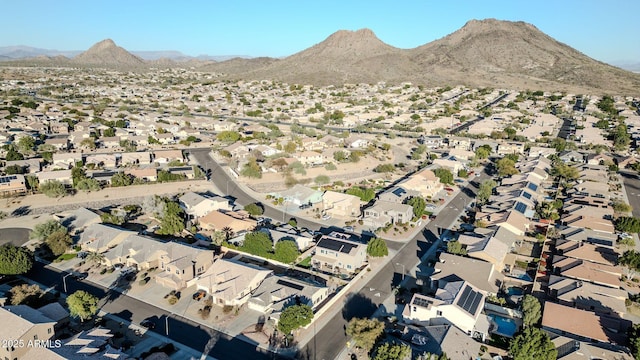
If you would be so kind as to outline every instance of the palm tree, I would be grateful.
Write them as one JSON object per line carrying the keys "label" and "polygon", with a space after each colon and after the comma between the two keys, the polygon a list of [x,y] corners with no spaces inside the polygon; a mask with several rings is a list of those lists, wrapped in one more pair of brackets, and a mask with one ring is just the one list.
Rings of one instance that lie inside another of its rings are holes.
{"label": "palm tree", "polygon": [[97,252],[91,252],[86,256],[87,262],[93,263],[97,263],[99,266],[104,261],[105,257],[104,255]]}
{"label": "palm tree", "polygon": [[227,227],[222,228],[221,230],[225,235],[225,240],[227,241],[232,237],[234,233],[233,229],[227,226]]}

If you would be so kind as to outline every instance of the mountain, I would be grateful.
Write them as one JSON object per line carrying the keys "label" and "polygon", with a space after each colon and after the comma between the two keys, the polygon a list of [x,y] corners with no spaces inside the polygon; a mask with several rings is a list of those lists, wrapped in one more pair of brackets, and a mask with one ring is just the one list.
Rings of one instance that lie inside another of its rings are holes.
{"label": "mountain", "polygon": [[62,51],[51,49],[45,49],[33,47],[19,45],[17,46],[12,46],[0,47],[0,57],[6,57],[11,59],[15,59],[32,58],[42,55],[51,57],[61,55],[69,58],[78,55],[82,51]]}
{"label": "mountain", "polygon": [[413,60],[419,65],[422,75],[429,79],[429,74],[438,74],[430,80],[481,86],[508,86],[522,88],[538,88],[552,90],[569,87],[586,89],[593,88],[610,91],[626,90],[631,91],[639,89],[640,79],[637,75],[595,60],[545,34],[532,25],[524,22],[514,22],[489,19],[481,21],[472,20],[452,34],[409,51]]}
{"label": "mountain", "polygon": [[154,60],[167,59],[179,61],[188,59],[192,58],[190,56],[186,55],[179,51],[169,50],[162,51],[131,51],[132,54],[142,59],[147,60]]}
{"label": "mountain", "polygon": [[355,31],[339,30],[323,41],[307,49],[280,60],[275,61],[263,68],[247,72],[246,77],[274,79],[288,82],[307,83],[318,85],[365,82],[376,82],[381,80],[394,81],[404,81],[407,74],[417,69],[406,53],[383,42],[368,28]]}
{"label": "mountain", "polygon": [[145,66],[145,61],[129,52],[123,48],[118,46],[110,38],[97,43],[86,51],[78,55],[72,59],[73,63],[81,65],[93,65],[115,67],[140,67]]}
{"label": "mountain", "polygon": [[564,44],[559,42],[527,23],[488,19],[470,21],[457,31],[440,39],[412,49],[398,49],[386,44],[377,38],[371,30],[338,31],[322,42],[300,52],[280,60],[275,60],[261,68],[256,68],[254,63],[246,63],[246,69],[238,63],[229,71],[224,71],[226,62],[206,66],[213,71],[226,72],[229,78],[241,78],[251,80],[271,79],[293,83],[308,83],[316,85],[341,84],[353,82],[374,83],[380,81],[395,83],[406,81],[430,85],[458,85],[498,87],[522,89],[561,90],[576,92],[595,90],[609,92],[638,94],[640,87],[640,75],[597,61]]}

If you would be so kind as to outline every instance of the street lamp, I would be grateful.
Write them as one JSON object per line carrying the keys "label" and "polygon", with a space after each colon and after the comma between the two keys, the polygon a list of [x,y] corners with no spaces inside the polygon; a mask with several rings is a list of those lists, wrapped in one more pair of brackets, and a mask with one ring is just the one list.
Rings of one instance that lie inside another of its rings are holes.
{"label": "street lamp", "polygon": [[72,273],[67,273],[69,274],[64,275],[62,279],[63,281],[63,288],[65,293],[67,293],[67,289],[66,280],[67,277],[72,275]]}
{"label": "street lamp", "polygon": [[396,263],[397,266],[402,266],[403,269],[402,274],[402,281],[404,281],[405,275],[405,265],[400,263]]}

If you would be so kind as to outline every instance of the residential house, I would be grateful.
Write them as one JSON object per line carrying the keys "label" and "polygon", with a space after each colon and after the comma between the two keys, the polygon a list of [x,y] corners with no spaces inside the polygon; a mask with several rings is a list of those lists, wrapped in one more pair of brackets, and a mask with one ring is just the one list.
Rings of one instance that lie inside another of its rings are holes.
{"label": "residential house", "polygon": [[475,154],[473,151],[469,150],[453,148],[449,150],[449,155],[461,160],[467,161],[468,160],[475,156]]}
{"label": "residential house", "polygon": [[159,259],[160,265],[160,269],[164,269],[164,272],[157,274],[155,278],[157,282],[165,287],[177,290],[184,288],[193,284],[193,280],[204,273],[214,262],[214,252],[196,248],[175,242],[165,243]]}
{"label": "residential house", "polygon": [[89,166],[91,163],[96,168],[105,168],[114,169],[116,166],[116,158],[115,154],[92,154],[86,156],[85,161],[85,166]]}
{"label": "residential house", "polygon": [[157,181],[157,177],[158,173],[156,167],[149,167],[145,168],[135,168],[125,169],[124,173],[132,176],[135,178],[147,181],[153,182]]}
{"label": "residential house", "polygon": [[625,346],[616,345],[604,343],[594,343],[576,340],[565,336],[561,336],[556,333],[550,338],[557,350],[557,359],[568,360],[580,360],[603,359],[628,360],[634,360],[634,357],[629,353],[629,349]]}
{"label": "residential house", "polygon": [[403,204],[411,198],[416,197],[420,197],[421,195],[420,193],[414,190],[408,189],[403,186],[394,186],[378,195],[378,200],[388,202],[399,204]]}
{"label": "residential house", "polygon": [[289,189],[280,192],[272,193],[270,194],[277,198],[283,198],[285,202],[288,202],[293,204],[299,206],[303,204],[314,204],[322,202],[323,191],[314,190],[308,187],[298,184],[297,184]]}
{"label": "residential house", "polygon": [[54,153],[52,156],[53,163],[52,165],[52,169],[69,169],[73,167],[78,163],[83,163],[83,158],[81,153]]}
{"label": "residential house", "polygon": [[167,168],[167,170],[170,174],[174,174],[181,175],[185,178],[188,179],[194,179],[195,175],[195,173],[192,166],[181,166],[179,167],[173,167]]}
{"label": "residential house", "polygon": [[55,322],[54,328],[54,332],[57,333],[63,329],[69,326],[70,322],[70,314],[68,310],[64,308],[61,304],[57,302],[53,302],[43,306],[37,309],[41,314]]}
{"label": "residential house", "polygon": [[605,316],[594,314],[596,313],[561,305],[548,301],[545,302],[541,324],[543,330],[552,333],[564,336],[581,341],[593,342],[616,343],[620,344],[625,339],[624,330],[625,323],[622,319]]}
{"label": "residential house", "polygon": [[154,152],[154,162],[161,164],[165,164],[169,163],[173,161],[180,162],[180,163],[184,162],[184,158],[183,154],[181,150],[159,150]]}
{"label": "residential house", "polygon": [[329,297],[329,289],[325,286],[309,283],[293,278],[282,276],[269,276],[256,288],[248,302],[248,308],[264,314],[268,314],[268,319],[277,323],[283,310],[292,305],[300,304],[309,305],[314,311],[324,301]]}
{"label": "residential house", "polygon": [[345,147],[353,149],[363,149],[367,147],[370,143],[368,140],[360,137],[354,136],[350,136],[350,137],[344,140],[344,143]]}
{"label": "residential house", "polygon": [[102,222],[100,216],[94,212],[84,207],[81,207],[74,210],[62,219],[60,223],[64,226],[69,230],[70,234],[74,235],[81,232],[89,226],[94,224],[98,224]]}
{"label": "residential house", "polygon": [[141,165],[149,165],[151,162],[151,153],[147,152],[128,152],[120,154],[120,166]]}
{"label": "residential house", "polygon": [[574,194],[578,195],[596,197],[600,198],[609,199],[610,197],[610,188],[608,184],[599,182],[586,181],[574,185],[569,194]]}
{"label": "residential house", "polygon": [[313,151],[304,151],[302,152],[298,152],[292,155],[295,159],[301,163],[306,166],[318,166],[323,164],[327,162],[327,156],[322,153],[317,152]]}
{"label": "residential house", "polygon": [[84,230],[78,243],[84,251],[102,253],[116,246],[129,236],[134,234],[136,232],[124,230],[104,224],[91,224]]}
{"label": "residential house", "polygon": [[366,264],[366,245],[346,239],[346,237],[329,236],[325,235],[317,242],[315,250],[312,256],[311,264],[314,269],[334,273],[338,273],[351,274],[355,272]]}
{"label": "residential house", "polygon": [[227,199],[218,196],[212,197],[208,197],[192,192],[188,192],[179,198],[180,205],[187,215],[195,219],[202,217],[215,210],[231,211],[232,209]]}
{"label": "residential house", "polygon": [[405,188],[416,191],[420,193],[420,195],[426,198],[431,198],[444,189],[444,184],[441,183],[439,178],[435,176],[434,172],[429,169],[425,168],[413,174],[399,184]]}
{"label": "residential house", "polygon": [[63,137],[49,138],[45,140],[44,144],[53,146],[53,147],[59,151],[67,151],[69,148],[69,140],[67,136]]}
{"label": "residential house", "polygon": [[497,294],[503,283],[503,277],[498,271],[494,271],[494,264],[485,261],[446,253],[441,253],[439,260],[434,266],[434,272],[429,278],[428,282],[432,290],[436,289],[449,282],[463,280],[469,283],[487,293]]}
{"label": "residential house", "polygon": [[464,281],[447,282],[443,287],[438,288],[434,296],[423,295],[418,293],[414,294],[410,302],[404,308],[402,315],[405,320],[424,325],[438,325],[449,324],[455,326],[470,336],[483,339],[489,332],[488,326],[476,326],[484,323],[478,321],[484,306],[485,296],[482,291],[470,284]]}
{"label": "residential house", "polygon": [[433,161],[433,164],[435,167],[447,169],[447,170],[451,171],[454,176],[462,169],[464,168],[464,164],[454,159],[446,158],[438,158]]}
{"label": "residential house", "polygon": [[229,228],[236,235],[244,233],[252,230],[256,227],[257,223],[255,220],[251,219],[244,215],[234,212],[228,212],[224,213],[217,210],[210,212],[206,215],[199,218],[198,222],[204,230],[217,231],[221,231],[226,228]]}
{"label": "residential house", "polygon": [[621,267],[596,263],[584,260],[561,256],[554,256],[552,264],[554,270],[554,274],[578,280],[585,281],[604,286],[615,288],[619,288],[621,284],[620,279],[623,273]]}
{"label": "residential house", "polygon": [[593,154],[588,154],[587,157],[586,163],[590,165],[597,165],[614,164],[614,158],[606,154],[602,153],[599,154],[595,153],[596,154],[592,153]]}
{"label": "residential house", "polygon": [[555,148],[547,147],[532,146],[529,150],[528,158],[539,158],[543,157],[546,158],[551,155],[556,153],[556,152]]}
{"label": "residential house", "polygon": [[563,151],[558,154],[560,160],[566,163],[584,163],[584,156],[583,154],[573,150],[566,150],[568,151]]}
{"label": "residential house", "polygon": [[617,237],[615,234],[592,230],[592,229],[568,227],[560,227],[560,234],[562,238],[571,241],[580,243],[583,242],[605,246],[612,247],[616,245],[617,241]]}
{"label": "residential house", "polygon": [[218,259],[202,274],[197,278],[196,283],[197,289],[204,290],[213,298],[213,303],[222,306],[240,306],[246,303],[254,292],[265,279],[272,274],[272,270],[265,269],[255,265],[233,260],[222,259]]}
{"label": "residential house", "polygon": [[27,173],[33,174],[41,171],[41,162],[42,158],[31,158],[29,159],[20,160],[6,161],[5,164],[5,168],[12,166],[16,166],[20,167]]}
{"label": "residential house", "polygon": [[472,145],[471,140],[470,138],[453,136],[453,137],[448,138],[448,143],[450,148],[460,149],[465,150],[470,150],[472,149]]}
{"label": "residential house", "polygon": [[17,305],[19,306],[0,307],[0,324],[5,325],[0,327],[0,338],[4,343],[0,348],[0,359],[18,359],[29,358],[32,351],[37,351],[35,346],[28,346],[29,343],[33,344],[34,340],[45,341],[51,339],[55,336],[54,326],[56,322],[37,311],[25,305]]}
{"label": "residential house", "polygon": [[118,349],[109,345],[114,337],[110,330],[102,327],[99,327],[88,330],[84,330],[68,339],[64,340],[61,346],[48,349],[45,348],[49,353],[40,359],[56,359],[79,360],[88,358],[104,360],[123,360],[131,358]]}
{"label": "residential house", "polygon": [[458,241],[465,246],[468,256],[474,258],[486,261],[493,264],[498,269],[502,269],[504,264],[504,259],[511,247],[490,234],[483,235],[474,233],[470,234],[463,234],[459,236]]}
{"label": "residential house", "polygon": [[120,140],[121,140],[119,136],[115,136],[111,137],[100,137],[99,142],[103,148],[116,148],[120,146]]}
{"label": "residential house", "polygon": [[156,134],[155,137],[162,145],[169,145],[176,144],[176,141],[175,136],[171,133],[164,133],[162,134]]}
{"label": "residential house", "polygon": [[469,354],[473,354],[480,353],[480,348],[481,344],[473,339],[465,333],[455,326],[447,324],[440,325],[420,326],[398,324],[395,326],[401,328],[401,339],[408,343],[411,343],[411,347],[420,354],[427,353],[440,356],[446,354],[447,359],[456,360],[469,360]]}
{"label": "residential house", "polygon": [[418,143],[422,145],[424,145],[429,149],[437,149],[441,147],[442,147],[443,140],[441,136],[436,135],[432,135],[428,136],[421,135],[418,139]]}
{"label": "residential house", "polygon": [[40,172],[36,174],[40,184],[45,183],[49,181],[58,181],[66,185],[71,185],[72,183],[71,170],[62,170],[58,171],[46,171]]}
{"label": "residential house", "polygon": [[327,215],[341,217],[356,217],[360,215],[360,208],[363,203],[358,196],[332,191],[326,191],[322,196],[322,207]]}
{"label": "residential house", "polygon": [[555,275],[551,275],[549,279],[548,290],[548,295],[553,299],[563,305],[603,314],[621,317],[627,312],[625,301],[629,296],[625,290],[603,286],[591,283]]}
{"label": "residential house", "polygon": [[0,197],[4,197],[11,196],[18,194],[24,194],[27,190],[26,183],[24,175],[16,174],[12,175],[0,176]]}
{"label": "residential house", "polygon": [[414,215],[412,206],[405,204],[401,204],[377,200],[372,207],[366,208],[363,212],[363,224],[375,229],[382,227],[390,223],[396,224],[403,223],[407,223],[411,221]]}
{"label": "residential house", "polygon": [[503,156],[509,154],[524,154],[525,144],[521,142],[501,142],[503,143],[499,143],[497,150],[497,154]]}

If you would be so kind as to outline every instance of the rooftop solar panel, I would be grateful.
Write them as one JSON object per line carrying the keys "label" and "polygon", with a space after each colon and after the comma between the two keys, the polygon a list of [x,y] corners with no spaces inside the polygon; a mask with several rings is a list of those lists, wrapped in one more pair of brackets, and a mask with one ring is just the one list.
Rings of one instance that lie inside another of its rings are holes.
{"label": "rooftop solar panel", "polygon": [[462,294],[456,304],[470,314],[475,314],[482,298],[482,294],[473,290],[468,284],[463,290]]}
{"label": "rooftop solar panel", "polygon": [[532,197],[532,195],[530,193],[524,192],[523,191],[522,196],[525,197],[527,199],[531,199]]}
{"label": "rooftop solar panel", "polygon": [[395,195],[399,197],[403,195],[406,191],[402,188],[398,187],[391,192]]}
{"label": "rooftop solar panel", "polygon": [[515,210],[523,214],[526,212],[527,208],[526,204],[525,204],[521,202],[517,202],[515,206]]}
{"label": "rooftop solar panel", "polygon": [[304,286],[294,283],[284,280],[280,279],[275,283],[300,291],[304,289]]}
{"label": "rooftop solar panel", "polygon": [[412,304],[418,306],[424,307],[428,307],[432,302],[426,299],[420,297],[416,297],[413,301]]}
{"label": "rooftop solar panel", "polygon": [[527,187],[532,190],[535,191],[537,191],[538,187],[536,184],[530,182]]}
{"label": "rooftop solar panel", "polygon": [[323,248],[344,253],[350,253],[351,249],[355,247],[355,245],[350,243],[341,241],[337,239],[333,239],[324,237],[318,242],[317,246]]}

